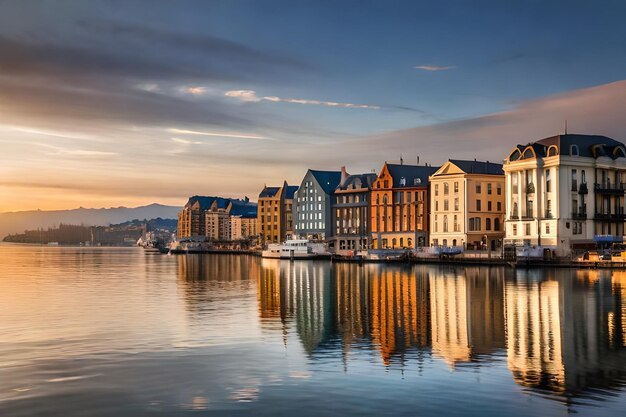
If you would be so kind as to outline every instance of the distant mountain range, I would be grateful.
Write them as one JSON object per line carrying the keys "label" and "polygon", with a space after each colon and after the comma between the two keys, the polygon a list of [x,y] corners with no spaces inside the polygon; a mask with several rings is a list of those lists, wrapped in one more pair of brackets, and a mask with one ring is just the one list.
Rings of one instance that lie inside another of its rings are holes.
{"label": "distant mountain range", "polygon": [[123,207],[94,209],[81,208],[68,210],[43,211],[39,210],[0,213],[0,239],[9,234],[22,233],[26,230],[41,228],[56,227],[61,223],[75,225],[96,226],[103,226],[120,223],[136,219],[154,219],[158,218],[167,219],[177,219],[177,214],[181,207],[154,204],[132,208]]}

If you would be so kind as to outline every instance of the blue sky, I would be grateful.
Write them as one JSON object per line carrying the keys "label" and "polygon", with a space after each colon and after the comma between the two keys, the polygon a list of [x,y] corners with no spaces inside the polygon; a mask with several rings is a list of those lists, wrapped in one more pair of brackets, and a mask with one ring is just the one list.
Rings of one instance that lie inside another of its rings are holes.
{"label": "blue sky", "polygon": [[[369,1],[0,1],[0,145],[6,150],[0,158],[0,198],[30,195],[23,208],[89,206],[132,204],[155,201],[182,203],[188,194],[255,195],[264,183],[299,182],[307,167],[331,169],[347,163],[349,171],[378,169],[385,160],[418,153],[435,164],[450,156],[504,159],[510,146],[558,133],[566,117],[580,133],[608,134],[625,141],[626,129],[616,109],[625,103],[622,80],[626,79],[626,3],[567,1],[379,2]],[[141,165],[162,167],[158,181],[137,167]],[[481,149],[460,141],[487,133]],[[32,167],[53,161],[56,169],[33,172]],[[177,176],[182,166],[192,179],[182,184]],[[591,109],[588,94],[603,96]],[[375,146],[380,137],[391,145],[382,149]],[[513,119],[516,132],[502,140],[502,132],[511,132]],[[5,203],[0,210],[18,209]],[[432,146],[434,141],[448,144],[443,147]],[[483,130],[500,126],[504,131]]]}

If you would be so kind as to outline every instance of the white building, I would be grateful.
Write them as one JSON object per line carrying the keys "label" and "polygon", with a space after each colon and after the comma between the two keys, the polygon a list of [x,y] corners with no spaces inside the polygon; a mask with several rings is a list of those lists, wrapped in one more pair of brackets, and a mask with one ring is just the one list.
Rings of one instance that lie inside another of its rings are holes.
{"label": "white building", "polygon": [[572,249],[579,249],[622,241],[624,233],[624,194],[626,187],[626,149],[623,143],[604,136],[566,134],[547,138],[527,145],[519,145],[510,152],[504,163],[506,188],[505,244],[521,245],[526,244],[551,248],[561,256],[569,255]]}

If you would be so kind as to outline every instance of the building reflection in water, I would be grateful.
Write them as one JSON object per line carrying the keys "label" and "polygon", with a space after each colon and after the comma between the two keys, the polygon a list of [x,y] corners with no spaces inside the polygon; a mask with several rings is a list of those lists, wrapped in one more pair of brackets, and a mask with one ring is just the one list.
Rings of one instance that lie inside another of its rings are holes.
{"label": "building reflection in water", "polygon": [[622,273],[606,271],[534,270],[520,271],[505,286],[508,359],[509,368],[516,382],[527,387],[571,395],[588,388],[608,388],[623,384],[626,373],[626,347],[624,343],[624,290]]}
{"label": "building reflection in water", "polygon": [[432,344],[433,352],[444,359],[451,367],[460,362],[469,362],[482,355],[488,355],[505,348],[505,338],[503,308],[503,270],[499,268],[474,268],[456,268],[448,270],[439,270],[437,274],[431,274],[430,281],[431,294],[430,301],[432,320]]}
{"label": "building reflection in water", "polygon": [[566,397],[593,389],[594,394],[623,385],[626,381],[626,272],[535,269],[523,270],[478,267],[454,268],[423,266],[332,264],[325,262],[289,262],[248,257],[224,257],[189,256],[178,259],[179,281],[183,286],[188,309],[199,319],[208,320],[208,310],[215,311],[216,301],[209,287],[220,293],[219,308],[226,309],[235,301],[248,298],[237,298],[236,293],[256,294],[256,305],[261,331],[270,335],[281,334],[285,342],[295,334],[308,357],[328,358],[341,355],[345,367],[353,355],[376,351],[381,364],[386,367],[395,362],[404,365],[408,358],[432,357],[442,359],[450,368],[464,363],[485,365],[505,363],[495,359],[506,354],[506,363],[515,381],[525,387]]}

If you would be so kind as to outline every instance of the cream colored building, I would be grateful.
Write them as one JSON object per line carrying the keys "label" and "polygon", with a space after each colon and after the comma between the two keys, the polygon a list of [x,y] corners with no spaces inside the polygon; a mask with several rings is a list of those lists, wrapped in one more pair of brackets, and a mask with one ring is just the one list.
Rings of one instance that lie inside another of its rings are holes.
{"label": "cream colored building", "polygon": [[504,164],[507,185],[506,208],[506,234],[505,243],[513,245],[535,245],[553,249],[558,255],[565,256],[570,254],[572,249],[585,249],[599,244],[607,246],[615,242],[622,242],[624,234],[624,224],[626,219],[624,197],[626,189],[626,148],[623,143],[604,136],[566,134],[547,138],[525,145],[519,145],[510,152]]}
{"label": "cream colored building", "polygon": [[230,217],[230,226],[231,240],[241,240],[246,239],[257,236],[257,217],[247,217],[239,215]]}
{"label": "cream colored building", "polygon": [[501,246],[504,235],[505,178],[500,164],[488,162],[456,160],[449,160],[430,177],[430,244],[434,246],[456,246],[474,249],[483,249],[498,250]]}

